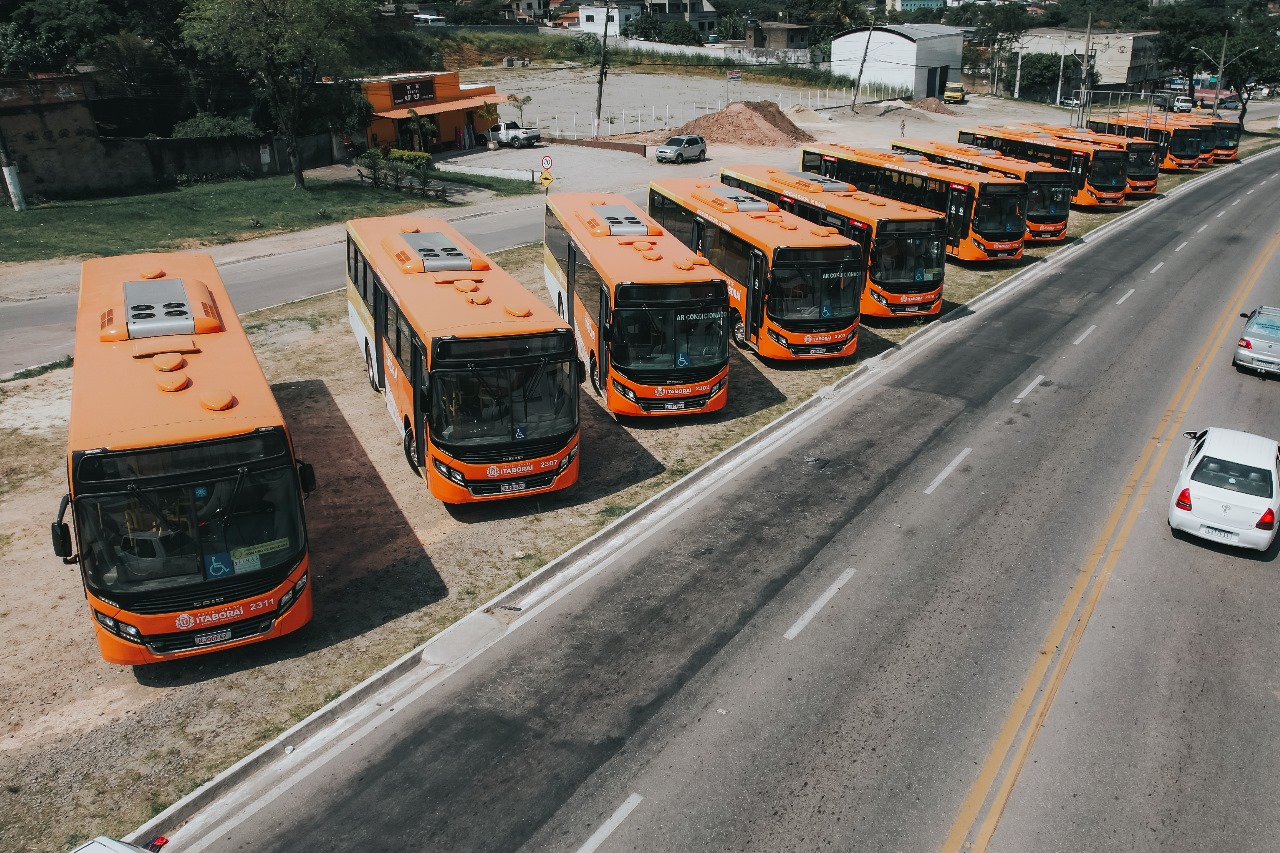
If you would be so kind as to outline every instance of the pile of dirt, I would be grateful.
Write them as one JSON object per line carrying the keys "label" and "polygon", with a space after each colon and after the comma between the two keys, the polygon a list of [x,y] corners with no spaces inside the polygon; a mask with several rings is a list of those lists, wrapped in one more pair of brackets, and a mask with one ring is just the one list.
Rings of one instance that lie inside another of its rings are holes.
{"label": "pile of dirt", "polygon": [[829,116],[818,112],[803,104],[797,103],[787,108],[784,112],[796,121],[809,123],[830,122]]}
{"label": "pile of dirt", "polygon": [[934,113],[945,115],[958,115],[955,111],[946,106],[942,101],[935,97],[929,97],[924,99],[913,102],[912,106],[918,109]]}
{"label": "pile of dirt", "polygon": [[876,111],[876,116],[882,116],[894,111],[910,109],[911,105],[901,100],[892,100],[888,101],[881,101],[871,106]]}
{"label": "pile of dirt", "polygon": [[814,137],[799,128],[771,101],[733,102],[720,111],[697,117],[674,131],[671,135],[696,134],[705,138],[708,143],[758,145],[775,147],[788,146],[814,141]]}

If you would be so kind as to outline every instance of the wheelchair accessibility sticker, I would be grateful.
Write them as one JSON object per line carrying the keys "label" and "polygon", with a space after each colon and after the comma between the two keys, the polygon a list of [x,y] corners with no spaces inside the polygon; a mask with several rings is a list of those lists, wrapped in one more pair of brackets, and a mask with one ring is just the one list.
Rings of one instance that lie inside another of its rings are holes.
{"label": "wheelchair accessibility sticker", "polygon": [[230,552],[218,552],[204,555],[204,571],[206,579],[210,580],[233,576],[235,571]]}

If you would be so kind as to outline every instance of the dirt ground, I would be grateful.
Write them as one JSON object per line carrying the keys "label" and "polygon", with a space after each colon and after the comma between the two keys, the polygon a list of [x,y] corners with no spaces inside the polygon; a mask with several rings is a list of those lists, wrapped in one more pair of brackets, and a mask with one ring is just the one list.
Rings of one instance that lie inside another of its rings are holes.
{"label": "dirt ground", "polygon": [[[716,454],[851,370],[856,363],[776,365],[734,352],[729,406],[724,412],[677,421],[618,423],[584,391],[581,483],[571,494],[450,511],[434,500],[406,467],[394,426],[367,384],[340,294],[331,294],[246,316],[253,344],[281,403],[301,456],[315,466],[321,487],[307,502],[316,613],[311,625],[289,637],[227,653],[133,670],[103,663],[94,644],[77,572],[51,556],[47,527],[65,490],[64,448],[71,379],[68,369],[0,385],[0,627],[0,642],[9,650],[0,665],[0,850],[57,850],[97,833],[124,834],[225,767]],[[953,123],[974,120],[902,109],[874,119],[851,115],[830,119],[804,106],[787,114],[820,139],[845,138],[849,125],[886,140],[899,132],[900,111],[940,138],[954,138]],[[948,266],[947,303],[965,302],[1013,272]],[[538,294],[543,295],[540,246],[502,252],[495,259]],[[880,353],[922,325],[922,320],[864,326],[859,356]],[[791,152],[743,149],[732,154],[753,160],[795,158]],[[1081,230],[1102,222],[1081,218]]]}

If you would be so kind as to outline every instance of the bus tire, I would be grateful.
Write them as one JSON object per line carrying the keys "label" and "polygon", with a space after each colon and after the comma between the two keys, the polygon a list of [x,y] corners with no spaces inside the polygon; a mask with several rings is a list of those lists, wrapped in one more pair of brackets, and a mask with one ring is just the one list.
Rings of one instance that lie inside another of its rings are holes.
{"label": "bus tire", "polygon": [[731,320],[732,338],[736,347],[742,349],[747,349],[746,330],[745,323],[739,314],[735,311],[733,311],[730,318]]}
{"label": "bus tire", "polygon": [[417,450],[417,442],[412,428],[406,423],[403,441],[403,446],[406,460],[411,470],[416,474],[420,474],[420,468],[416,460]]}
{"label": "bus tire", "polygon": [[380,393],[381,389],[378,384],[375,366],[367,343],[366,342],[365,353],[367,376],[368,380],[371,387],[375,393]]}

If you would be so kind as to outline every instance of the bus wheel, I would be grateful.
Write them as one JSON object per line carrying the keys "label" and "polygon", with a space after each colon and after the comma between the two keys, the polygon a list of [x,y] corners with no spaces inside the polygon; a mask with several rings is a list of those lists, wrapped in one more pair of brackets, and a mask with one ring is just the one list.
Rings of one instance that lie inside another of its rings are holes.
{"label": "bus wheel", "polygon": [[368,380],[371,387],[375,392],[380,392],[381,390],[378,384],[377,379],[376,369],[367,344],[366,342],[365,350],[366,364]]}
{"label": "bus wheel", "polygon": [[731,313],[732,334],[735,345],[740,349],[744,349],[747,347],[745,323],[737,312],[735,311]]}
{"label": "bus wheel", "polygon": [[403,442],[405,456],[411,470],[416,474],[420,473],[420,469],[416,460],[417,452],[417,443],[412,428],[406,426]]}

